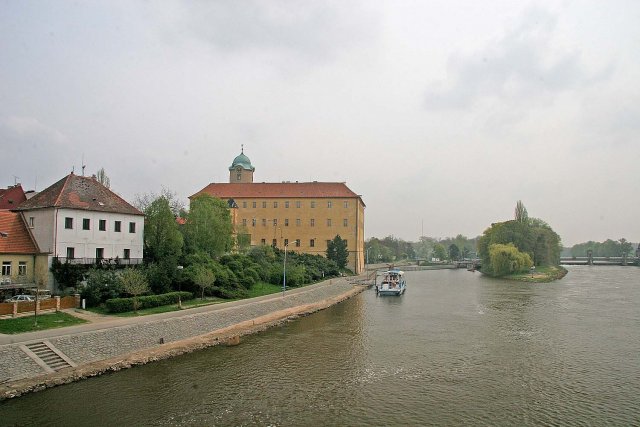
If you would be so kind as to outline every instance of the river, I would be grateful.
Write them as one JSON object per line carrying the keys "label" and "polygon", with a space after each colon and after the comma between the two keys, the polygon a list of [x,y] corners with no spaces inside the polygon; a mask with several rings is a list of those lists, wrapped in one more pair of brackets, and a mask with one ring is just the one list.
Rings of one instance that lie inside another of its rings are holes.
{"label": "river", "polygon": [[407,272],[408,290],[402,297],[377,297],[372,289],[329,309],[244,339],[238,347],[215,347],[175,358],[51,389],[0,403],[0,425],[129,425],[134,426],[229,425],[313,426],[327,425],[640,425],[640,269],[633,267],[598,267],[572,266],[564,279],[550,284],[527,284],[497,280],[461,270]]}

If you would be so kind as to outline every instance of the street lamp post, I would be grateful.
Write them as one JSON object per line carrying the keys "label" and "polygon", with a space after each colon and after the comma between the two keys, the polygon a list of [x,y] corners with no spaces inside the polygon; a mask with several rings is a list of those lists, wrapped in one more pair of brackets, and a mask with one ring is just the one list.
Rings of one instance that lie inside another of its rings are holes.
{"label": "street lamp post", "polygon": [[369,264],[369,251],[371,248],[370,246],[368,249],[367,247],[366,254],[366,264]]}
{"label": "street lamp post", "polygon": [[181,309],[182,309],[181,298],[181,271],[182,271],[184,267],[182,265],[178,265],[177,267],[178,273],[179,295],[178,293],[178,308]]}

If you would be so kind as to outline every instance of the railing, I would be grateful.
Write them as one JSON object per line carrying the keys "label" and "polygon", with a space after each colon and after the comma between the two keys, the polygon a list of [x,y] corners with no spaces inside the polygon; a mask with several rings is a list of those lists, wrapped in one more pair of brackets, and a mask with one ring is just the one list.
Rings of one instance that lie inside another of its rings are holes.
{"label": "railing", "polygon": [[118,258],[120,257],[113,258],[76,258],[56,257],[60,263],[66,263],[80,265],[111,265],[115,266],[120,265],[138,265],[143,264],[143,258]]}

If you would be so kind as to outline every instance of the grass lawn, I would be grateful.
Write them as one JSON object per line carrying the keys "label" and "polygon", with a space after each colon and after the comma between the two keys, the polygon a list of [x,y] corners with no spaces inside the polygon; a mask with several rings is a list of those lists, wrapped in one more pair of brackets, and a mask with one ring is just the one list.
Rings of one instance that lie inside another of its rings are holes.
{"label": "grass lawn", "polygon": [[30,316],[6,319],[0,320],[0,333],[5,334],[15,334],[63,327],[86,323],[86,321],[63,312],[55,312],[57,313],[45,314],[39,314],[37,317],[37,326],[34,325],[34,316]]}

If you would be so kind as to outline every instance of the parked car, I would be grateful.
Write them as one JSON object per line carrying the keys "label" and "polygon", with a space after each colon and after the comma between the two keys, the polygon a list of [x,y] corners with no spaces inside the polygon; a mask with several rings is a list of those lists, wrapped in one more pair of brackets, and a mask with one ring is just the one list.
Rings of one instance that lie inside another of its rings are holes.
{"label": "parked car", "polygon": [[34,297],[29,295],[16,295],[4,301],[9,303],[16,302],[25,302],[34,301]]}

